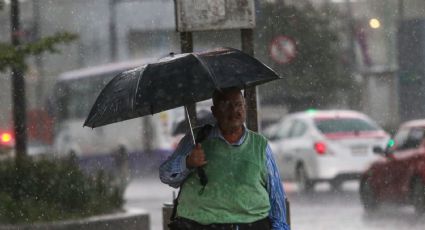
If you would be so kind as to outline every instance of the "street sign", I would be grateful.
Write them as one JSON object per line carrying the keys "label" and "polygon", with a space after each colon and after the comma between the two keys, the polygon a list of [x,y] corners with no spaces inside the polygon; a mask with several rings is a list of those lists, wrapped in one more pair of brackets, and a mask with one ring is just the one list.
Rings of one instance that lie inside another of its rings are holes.
{"label": "street sign", "polygon": [[200,31],[209,30],[236,29],[251,29],[255,27],[255,19],[254,0],[234,0],[230,1],[226,0],[175,0],[177,31],[182,32]]}
{"label": "street sign", "polygon": [[274,61],[280,64],[285,64],[290,62],[296,55],[296,45],[293,39],[287,36],[279,35],[279,36],[275,37],[270,44],[269,49],[269,54]]}

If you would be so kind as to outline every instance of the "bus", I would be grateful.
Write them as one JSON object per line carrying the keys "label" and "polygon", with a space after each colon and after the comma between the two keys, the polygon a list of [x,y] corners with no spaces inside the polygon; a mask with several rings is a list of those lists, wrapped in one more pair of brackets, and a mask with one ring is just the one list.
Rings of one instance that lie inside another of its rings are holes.
{"label": "bus", "polygon": [[120,154],[128,157],[131,170],[135,173],[152,170],[168,157],[172,150],[171,137],[171,130],[172,110],[153,115],[124,121],[96,128],[83,127],[84,122],[89,113],[92,106],[103,87],[115,76],[121,72],[149,63],[151,59],[142,59],[98,66],[65,72],[59,75],[55,84],[52,96],[49,101],[49,109],[54,118],[53,150],[55,156],[62,157],[73,155],[77,156],[83,168],[94,169],[114,166],[114,157]]}

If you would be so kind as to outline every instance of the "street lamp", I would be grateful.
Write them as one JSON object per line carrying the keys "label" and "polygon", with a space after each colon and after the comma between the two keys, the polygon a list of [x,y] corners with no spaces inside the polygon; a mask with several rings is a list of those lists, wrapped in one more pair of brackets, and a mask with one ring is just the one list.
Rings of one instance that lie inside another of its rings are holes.
{"label": "street lamp", "polygon": [[381,24],[379,20],[380,19],[374,18],[373,18],[369,20],[369,25],[372,29],[376,29],[380,28]]}

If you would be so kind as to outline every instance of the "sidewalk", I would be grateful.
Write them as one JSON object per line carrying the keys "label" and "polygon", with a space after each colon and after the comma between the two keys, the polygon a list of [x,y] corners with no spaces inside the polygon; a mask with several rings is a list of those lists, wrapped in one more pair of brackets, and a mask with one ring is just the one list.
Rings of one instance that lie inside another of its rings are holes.
{"label": "sidewalk", "polygon": [[162,208],[164,203],[168,203],[172,202],[173,196],[173,190],[177,196],[177,190],[172,188],[167,185],[162,184],[157,176],[146,176],[144,177],[136,178],[131,181],[125,193],[125,208],[133,208],[144,209],[150,214],[151,230],[161,230],[163,225],[162,214]]}

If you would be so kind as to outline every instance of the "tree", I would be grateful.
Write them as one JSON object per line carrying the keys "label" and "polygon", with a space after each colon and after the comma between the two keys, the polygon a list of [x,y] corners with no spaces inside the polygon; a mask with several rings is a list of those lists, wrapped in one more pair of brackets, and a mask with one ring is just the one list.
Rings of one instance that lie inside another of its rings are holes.
{"label": "tree", "polygon": [[72,34],[67,32],[59,32],[51,36],[48,36],[26,44],[22,44],[19,46],[14,46],[9,43],[0,43],[0,72],[5,72],[12,68],[18,68],[23,70],[27,70],[27,65],[25,62],[26,58],[32,56],[36,56],[46,52],[53,53],[60,53],[59,48],[58,50],[57,45],[70,42],[77,38],[76,34]]}
{"label": "tree", "polygon": [[[12,0],[10,4],[11,24],[11,43],[0,43],[0,72],[4,72],[10,69],[12,72],[12,88],[14,129],[15,139],[16,161],[19,166],[20,159],[26,156],[26,120],[25,116],[26,112],[25,93],[25,84],[23,76],[27,68],[25,61],[28,56],[39,55],[45,52],[55,53],[60,51],[55,47],[59,44],[68,43],[77,38],[76,34],[72,34],[65,32],[61,32],[49,37],[42,38],[26,44],[21,44],[20,37],[21,34],[19,18],[19,4],[18,0]],[[2,10],[5,5],[4,1],[0,0],[0,10]]]}
{"label": "tree", "polygon": [[[260,6],[263,16],[258,17],[256,32],[257,31],[262,35],[263,39],[271,39],[278,35],[284,35],[293,39],[296,45],[296,56],[291,62],[284,64],[277,64],[270,59],[271,67],[285,77],[280,82],[266,85],[267,86],[260,88],[264,103],[271,103],[282,102],[288,106],[290,111],[294,111],[311,107],[320,108],[334,103],[338,97],[338,93],[342,91],[349,94],[355,84],[350,73],[349,69],[345,68],[343,61],[344,48],[341,46],[341,42],[338,30],[338,14],[327,5],[325,10],[319,10],[309,3],[305,3],[299,7],[284,5],[282,1],[275,1],[275,3],[264,3]],[[270,40],[263,43],[269,44]],[[268,49],[264,52],[268,53]],[[262,54],[268,56],[268,54]]]}

